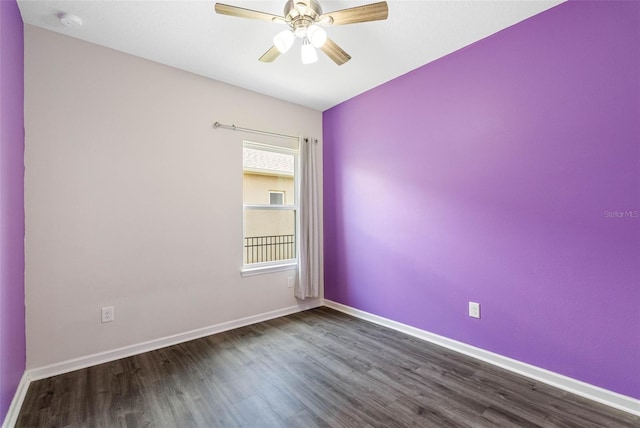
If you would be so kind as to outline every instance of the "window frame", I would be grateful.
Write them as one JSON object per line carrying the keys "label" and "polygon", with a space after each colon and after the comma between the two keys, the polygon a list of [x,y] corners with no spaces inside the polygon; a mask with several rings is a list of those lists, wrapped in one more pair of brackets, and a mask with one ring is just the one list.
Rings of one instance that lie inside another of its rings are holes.
{"label": "window frame", "polygon": [[[284,204],[277,205],[268,203],[266,204],[245,204],[243,199],[242,219],[243,225],[241,244],[242,255],[241,266],[241,276],[250,276],[267,273],[288,270],[294,270],[298,268],[299,252],[299,177],[300,173],[299,148],[292,148],[246,140],[243,140],[243,149],[247,148],[291,155],[293,155],[294,159],[293,185],[294,187],[294,204],[286,205],[284,192],[278,192],[283,194],[283,200]],[[246,219],[246,210],[289,211],[293,211],[294,215],[294,234],[295,258],[283,260],[245,264],[244,259],[245,255]],[[243,183],[243,192],[244,190],[244,165],[242,165]]]}

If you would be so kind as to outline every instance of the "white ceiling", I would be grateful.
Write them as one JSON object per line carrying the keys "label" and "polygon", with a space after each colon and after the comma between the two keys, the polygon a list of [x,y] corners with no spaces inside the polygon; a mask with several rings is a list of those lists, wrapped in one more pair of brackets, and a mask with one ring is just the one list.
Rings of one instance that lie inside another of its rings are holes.
{"label": "white ceiling", "polygon": [[[272,37],[285,27],[274,23],[219,15],[214,12],[215,1],[176,0],[168,1],[131,0],[17,0],[24,22],[30,24],[268,95],[322,111],[372,88],[563,2],[565,0],[439,1],[389,1],[389,18],[385,21],[363,23],[326,28],[329,36],[353,57],[350,61],[339,67],[319,51],[319,62],[309,65],[301,65],[298,45],[272,63],[262,63],[257,60],[272,44]],[[269,1],[221,0],[227,4],[282,15],[285,0]],[[378,1],[349,1],[319,0],[325,13]],[[83,28],[75,30],[63,26],[57,16],[62,12],[78,15],[83,21]]]}

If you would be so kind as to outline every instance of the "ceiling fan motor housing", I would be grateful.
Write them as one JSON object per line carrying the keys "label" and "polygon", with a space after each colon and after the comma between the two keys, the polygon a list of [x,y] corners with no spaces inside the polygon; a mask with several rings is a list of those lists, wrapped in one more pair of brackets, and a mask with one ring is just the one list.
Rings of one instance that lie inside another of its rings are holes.
{"label": "ceiling fan motor housing", "polygon": [[297,2],[293,0],[288,0],[285,5],[284,10],[284,16],[288,19],[290,14],[292,14],[292,19],[294,16],[298,16],[302,14],[307,15],[312,19],[314,19],[322,14],[322,10],[320,5],[317,1],[313,0],[308,0],[306,4],[303,2]]}
{"label": "ceiling fan motor housing", "polygon": [[287,22],[296,36],[297,38],[305,38],[307,28],[318,21],[319,18],[322,14],[322,10],[320,4],[314,0],[310,0],[306,3],[290,0],[285,4],[284,15]]}

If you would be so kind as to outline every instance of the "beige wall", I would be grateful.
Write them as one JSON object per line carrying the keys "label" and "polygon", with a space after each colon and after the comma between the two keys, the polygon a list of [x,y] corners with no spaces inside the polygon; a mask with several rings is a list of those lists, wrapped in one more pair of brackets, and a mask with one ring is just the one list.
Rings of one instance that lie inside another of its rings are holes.
{"label": "beige wall", "polygon": [[[295,190],[293,177],[278,176],[249,173],[243,173],[243,193],[244,203],[251,204],[269,204],[269,191],[285,191],[285,205],[295,205]],[[247,210],[244,224],[245,236],[252,237],[252,236],[295,235],[295,214],[291,211],[275,211]]]}
{"label": "beige wall", "polygon": [[285,205],[295,205],[295,196],[294,181],[293,177],[277,176],[261,174],[248,173],[244,173],[243,186],[244,203],[251,204],[269,204],[269,191],[285,191]]}
{"label": "beige wall", "polygon": [[[26,139],[25,167],[27,367],[34,368],[296,305],[286,279],[294,273],[281,272],[242,278],[239,271],[242,264],[242,139],[273,144],[280,141],[210,127],[216,121],[295,135],[321,136],[321,113],[31,26],[25,24],[25,117]],[[100,307],[115,305],[115,322],[100,324]]]}
{"label": "beige wall", "polygon": [[295,211],[263,210],[247,210],[246,214],[245,229],[245,236],[258,236],[295,234]]}

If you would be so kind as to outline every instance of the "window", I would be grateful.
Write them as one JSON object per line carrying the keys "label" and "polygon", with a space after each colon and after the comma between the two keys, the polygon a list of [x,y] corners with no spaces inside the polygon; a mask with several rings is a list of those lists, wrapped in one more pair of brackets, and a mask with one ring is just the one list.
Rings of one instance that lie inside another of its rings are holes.
{"label": "window", "polygon": [[243,260],[244,271],[296,265],[297,261],[297,207],[296,188],[297,182],[296,173],[298,165],[298,151],[280,147],[249,142],[244,142],[243,149],[243,213],[244,217]]}
{"label": "window", "polygon": [[285,201],[284,197],[285,193],[284,191],[269,191],[269,201],[270,205],[284,205],[284,201]]}

